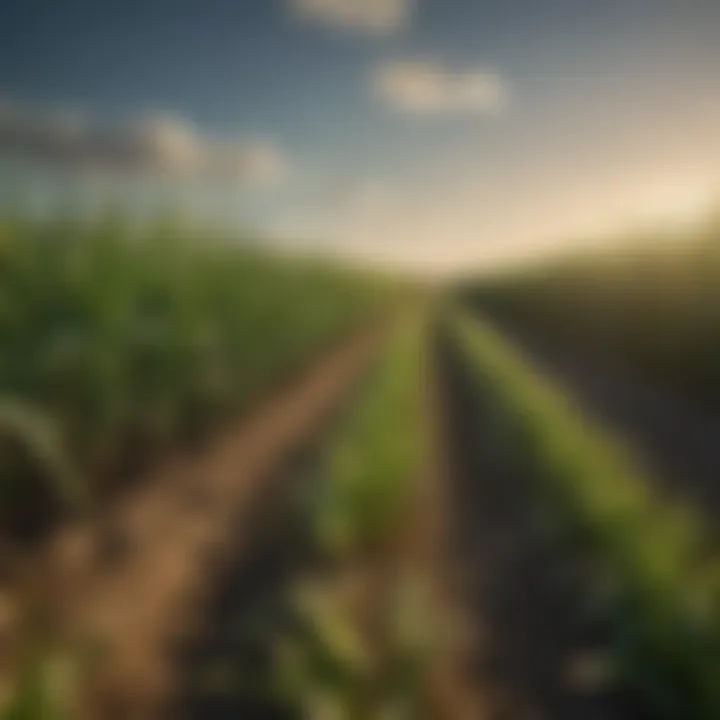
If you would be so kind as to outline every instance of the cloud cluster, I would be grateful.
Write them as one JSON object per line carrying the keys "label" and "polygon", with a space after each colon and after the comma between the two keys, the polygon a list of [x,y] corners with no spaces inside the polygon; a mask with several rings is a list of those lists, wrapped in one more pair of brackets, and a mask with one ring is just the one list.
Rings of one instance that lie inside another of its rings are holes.
{"label": "cloud cluster", "polygon": [[472,67],[460,69],[450,69],[437,62],[418,60],[395,60],[382,63],[376,67],[372,77],[373,90],[379,99],[394,110],[407,114],[430,115],[496,114],[506,107],[508,100],[508,90],[502,78],[496,73],[480,67]]}
{"label": "cloud cluster", "polygon": [[410,19],[414,0],[290,0],[291,10],[300,18],[331,27],[376,34],[387,34],[401,29],[406,26]]}
{"label": "cloud cluster", "polygon": [[208,138],[181,117],[162,115],[116,123],[103,123],[80,113],[28,107],[0,99],[0,156],[20,158],[58,169],[103,172],[126,175],[147,175],[155,177],[197,177],[206,179],[265,185],[276,183],[284,174],[286,164],[280,151],[271,143]]}

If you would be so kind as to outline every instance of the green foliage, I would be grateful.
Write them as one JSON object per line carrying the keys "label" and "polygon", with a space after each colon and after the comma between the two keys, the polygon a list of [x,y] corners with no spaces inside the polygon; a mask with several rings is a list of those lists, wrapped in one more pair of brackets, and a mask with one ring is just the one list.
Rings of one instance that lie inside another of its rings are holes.
{"label": "green foliage", "polygon": [[[127,454],[145,451],[184,434],[201,430],[249,400],[282,373],[308,360],[310,355],[388,295],[372,278],[318,261],[292,261],[216,237],[206,237],[163,221],[141,232],[115,215],[91,224],[57,218],[42,224],[9,219],[0,225],[0,388],[3,434],[8,426],[26,448],[29,461],[63,497],[77,496],[76,473],[97,479]],[[0,490],[13,483],[12,470],[3,465]]]}
{"label": "green foliage", "polygon": [[74,679],[72,666],[66,661],[48,656],[41,659],[35,659],[26,667],[14,693],[5,705],[0,704],[0,719],[5,720],[67,720],[71,717],[70,710]]}
{"label": "green foliage", "polygon": [[611,592],[609,597],[616,620],[618,661],[627,678],[649,696],[668,717],[706,719],[720,717],[720,567],[703,561],[705,548],[698,520],[653,495],[650,482],[616,442],[602,435],[559,390],[533,372],[504,340],[486,325],[461,314],[453,322],[461,348],[488,397],[496,399],[509,433],[544,481],[543,490],[581,550],[585,552]]}
{"label": "green foliage", "polygon": [[329,449],[309,521],[321,560],[321,571],[300,583],[292,597],[297,628],[278,641],[277,664],[279,692],[302,717],[344,720],[401,720],[422,717],[428,666],[433,644],[430,601],[425,584],[406,567],[399,549],[399,538],[405,530],[416,489],[415,482],[422,458],[421,367],[423,329],[416,318],[401,329],[359,401]]}
{"label": "green foliage", "polygon": [[421,416],[420,395],[421,330],[416,323],[410,323],[395,340],[382,366],[329,453],[313,519],[319,543],[325,552],[339,555],[360,551],[369,545],[386,542],[394,529],[412,490],[411,476],[419,457],[421,432],[419,426]]}
{"label": "green foliage", "polygon": [[[85,487],[79,474],[66,454],[59,429],[48,417],[24,404],[5,400],[0,402],[0,477],[8,478],[8,482],[0,488],[0,507],[12,511],[16,499],[25,489],[20,487],[25,471],[35,470],[46,482],[45,491],[57,505],[67,509],[76,509],[85,502]],[[14,485],[13,478],[17,481]]]}
{"label": "green foliage", "polygon": [[[282,697],[305,718],[327,717],[340,720],[416,720],[430,715],[427,710],[428,674],[438,644],[433,628],[433,608],[424,583],[410,576],[399,576],[379,591],[374,600],[376,607],[360,606],[356,594],[336,578],[312,582],[299,589],[295,609],[300,629],[279,641],[276,652],[278,689]],[[381,633],[372,633],[372,622],[381,622]],[[369,617],[375,609],[376,617]]]}

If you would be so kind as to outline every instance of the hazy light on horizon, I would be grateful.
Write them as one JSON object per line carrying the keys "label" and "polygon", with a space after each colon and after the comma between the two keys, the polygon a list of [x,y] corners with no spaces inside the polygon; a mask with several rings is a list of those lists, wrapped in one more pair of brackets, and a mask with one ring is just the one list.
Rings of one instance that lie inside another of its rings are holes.
{"label": "hazy light on horizon", "polygon": [[[240,9],[218,0],[161,8],[130,0],[109,24],[98,2],[77,0],[67,13],[50,3],[34,14],[21,3],[0,12],[0,66],[9,69],[0,86],[0,159],[19,156],[32,161],[39,188],[49,195],[54,184],[68,194],[74,176],[86,202],[116,193],[148,205],[156,197],[178,201],[196,216],[257,228],[286,242],[332,247],[341,253],[445,271],[522,260],[583,237],[592,238],[638,226],[684,223],[703,215],[720,196],[720,84],[716,70],[720,43],[720,6],[652,0],[581,6],[574,0],[515,0],[493,8],[470,0],[280,0]],[[122,175],[127,187],[94,181],[99,170]],[[0,176],[0,187],[16,187],[21,181],[12,168]]]}

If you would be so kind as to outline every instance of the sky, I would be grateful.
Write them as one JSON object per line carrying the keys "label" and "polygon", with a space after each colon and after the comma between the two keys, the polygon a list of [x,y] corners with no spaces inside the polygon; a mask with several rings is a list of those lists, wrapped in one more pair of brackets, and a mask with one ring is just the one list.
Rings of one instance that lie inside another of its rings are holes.
{"label": "sky", "polygon": [[464,270],[531,256],[566,244],[639,224],[680,220],[702,212],[720,196],[720,3],[711,0],[121,0],[0,0],[0,196],[28,195],[37,203],[70,202],[89,204],[115,196],[140,207],[166,202],[184,204],[196,215],[255,229],[284,243],[325,247],[356,256],[438,270]]}

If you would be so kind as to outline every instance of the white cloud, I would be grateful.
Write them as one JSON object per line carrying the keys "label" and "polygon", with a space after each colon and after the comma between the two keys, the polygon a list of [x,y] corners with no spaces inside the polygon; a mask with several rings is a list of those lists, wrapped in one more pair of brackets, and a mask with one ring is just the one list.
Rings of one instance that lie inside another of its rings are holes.
{"label": "white cloud", "polygon": [[469,67],[461,69],[449,69],[437,62],[418,60],[396,60],[383,63],[376,68],[372,78],[373,89],[378,98],[394,110],[408,114],[427,115],[495,114],[504,110],[508,102],[508,89],[502,78],[496,73],[480,67]]}
{"label": "white cloud", "polygon": [[211,174],[229,179],[238,178],[263,186],[271,186],[279,184],[288,174],[289,168],[287,159],[277,146],[269,141],[257,140],[244,142],[221,142],[215,145],[209,157],[210,168]]}
{"label": "white cloud", "polygon": [[105,172],[115,174],[188,177],[266,185],[278,182],[285,174],[286,162],[280,150],[270,142],[215,138],[205,135],[183,118],[167,114],[112,123],[99,121],[79,112],[23,106],[0,98],[0,156],[21,158],[47,166],[67,170]]}
{"label": "white cloud", "polygon": [[300,18],[318,23],[326,26],[377,34],[386,34],[402,29],[409,22],[415,0],[289,0],[292,11]]}

